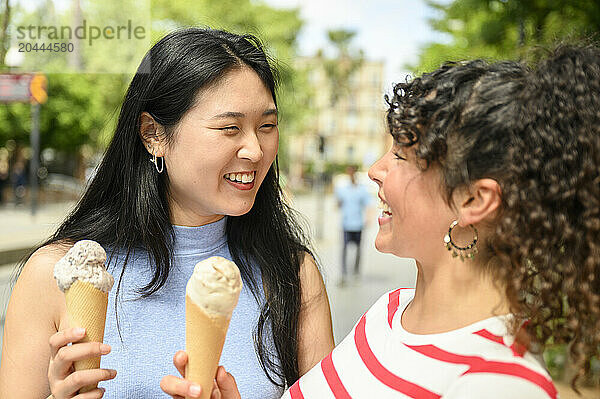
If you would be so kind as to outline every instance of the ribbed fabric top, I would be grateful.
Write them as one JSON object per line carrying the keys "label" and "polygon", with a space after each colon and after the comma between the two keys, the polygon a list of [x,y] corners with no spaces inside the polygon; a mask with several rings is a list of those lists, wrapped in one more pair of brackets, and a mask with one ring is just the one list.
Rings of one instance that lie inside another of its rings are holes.
{"label": "ribbed fabric top", "polygon": [[[170,374],[180,376],[173,365],[172,358],[176,351],[185,348],[185,290],[187,282],[197,262],[212,256],[221,256],[231,260],[225,229],[227,217],[216,222],[198,227],[173,226],[175,231],[174,262],[166,284],[156,293],[142,300],[136,291],[152,280],[152,270],[147,253],[138,251],[130,257],[124,273],[117,303],[119,323],[122,341],[119,336],[115,314],[115,296],[125,254],[116,250],[107,267],[115,278],[115,287],[110,291],[104,342],[112,346],[112,352],[102,358],[101,367],[117,369],[117,378],[98,385],[106,388],[105,398],[131,399],[136,398],[170,398],[160,388],[159,383],[163,376]],[[268,380],[260,365],[255,351],[252,333],[259,317],[260,307],[245,283],[240,295],[239,302],[233,313],[220,362],[236,379],[242,398],[279,398],[282,392]],[[259,287],[263,287],[257,270],[256,274]],[[261,301],[265,298],[261,291]]]}

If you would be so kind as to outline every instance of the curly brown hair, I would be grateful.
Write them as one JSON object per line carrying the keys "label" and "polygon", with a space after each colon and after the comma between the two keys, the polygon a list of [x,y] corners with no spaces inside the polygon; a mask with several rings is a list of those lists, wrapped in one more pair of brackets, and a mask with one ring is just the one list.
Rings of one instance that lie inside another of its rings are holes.
{"label": "curly brown hair", "polygon": [[[541,347],[547,344],[571,343],[570,351],[579,376],[589,371],[591,358],[600,354],[600,48],[592,46],[561,46],[535,67],[529,68],[522,63],[507,61],[491,63],[481,60],[446,64],[437,70],[408,82],[395,85],[392,97],[386,96],[388,104],[387,123],[396,143],[413,148],[426,167],[434,163],[439,166],[448,204],[455,189],[482,178],[493,178],[500,184],[502,195],[502,211],[497,220],[495,231],[485,244],[487,252],[498,257],[503,262],[490,262],[487,267],[503,284],[511,309],[517,320],[527,320],[528,335]],[[517,334],[517,322],[510,328]]]}

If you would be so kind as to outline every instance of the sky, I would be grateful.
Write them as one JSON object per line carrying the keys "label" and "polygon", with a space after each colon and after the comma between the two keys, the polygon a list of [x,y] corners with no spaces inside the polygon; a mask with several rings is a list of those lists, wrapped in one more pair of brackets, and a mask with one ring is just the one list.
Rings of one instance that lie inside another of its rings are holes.
{"label": "sky", "polygon": [[[442,34],[431,29],[427,22],[429,18],[437,16],[437,11],[427,6],[424,0],[262,0],[273,7],[285,8],[298,7],[305,23],[298,40],[301,55],[314,55],[319,48],[325,48],[327,43],[326,31],[333,28],[344,28],[358,31],[353,42],[355,47],[363,49],[368,59],[384,61],[386,65],[384,87],[387,92],[394,82],[403,81],[409,72],[404,65],[417,63],[420,48],[429,42],[445,42],[449,39]],[[438,1],[447,4],[449,0]]]}

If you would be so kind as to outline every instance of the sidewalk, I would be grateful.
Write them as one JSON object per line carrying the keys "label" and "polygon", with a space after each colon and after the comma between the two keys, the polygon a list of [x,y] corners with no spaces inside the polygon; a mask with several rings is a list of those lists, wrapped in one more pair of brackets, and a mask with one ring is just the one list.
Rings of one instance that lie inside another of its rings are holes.
{"label": "sidewalk", "polygon": [[69,202],[68,203],[48,204],[44,204],[39,207],[35,216],[31,215],[31,209],[25,206],[21,207],[16,207],[12,205],[8,205],[0,207],[0,219],[2,222],[0,225],[0,265],[18,262],[31,248],[45,240],[54,230],[72,208],[75,203]]}

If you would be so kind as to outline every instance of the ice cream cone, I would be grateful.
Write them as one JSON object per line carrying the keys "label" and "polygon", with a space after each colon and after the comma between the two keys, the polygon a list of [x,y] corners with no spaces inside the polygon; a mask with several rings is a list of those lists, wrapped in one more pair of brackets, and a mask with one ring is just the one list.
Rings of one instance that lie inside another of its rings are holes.
{"label": "ice cream cone", "polygon": [[198,306],[186,295],[186,351],[188,355],[185,378],[198,384],[202,387],[202,392],[201,399],[208,399],[210,398],[214,380],[230,320],[228,317],[214,317],[206,313],[202,308]]}
{"label": "ice cream cone", "polygon": [[188,355],[188,361],[185,372],[185,378],[198,384],[202,387],[201,399],[209,399],[211,395],[213,384],[233,310],[237,304],[242,285],[239,269],[232,261],[221,257],[211,257],[196,264],[194,271],[188,282],[186,289],[186,351]]}
{"label": "ice cream cone", "polygon": [[[81,240],[74,244],[72,248],[54,265],[54,276],[60,290],[64,292],[70,327],[81,327],[86,329],[86,334],[80,342],[103,342],[108,299],[108,293],[114,284],[114,278],[105,269],[106,254],[101,245],[94,241],[88,240]],[[100,357],[96,357],[74,362],[75,371],[82,370],[100,368]],[[96,388],[97,384],[80,388],[79,393],[87,392]]]}
{"label": "ice cream cone", "polygon": [[[103,342],[108,299],[108,294],[98,289],[90,283],[77,280],[65,292],[65,296],[70,325],[73,327],[82,327],[86,329],[86,335],[80,342]],[[100,368],[100,357],[95,357],[74,362],[75,371],[89,369]],[[84,393],[96,388],[98,385],[91,385],[80,389],[79,393]]]}

